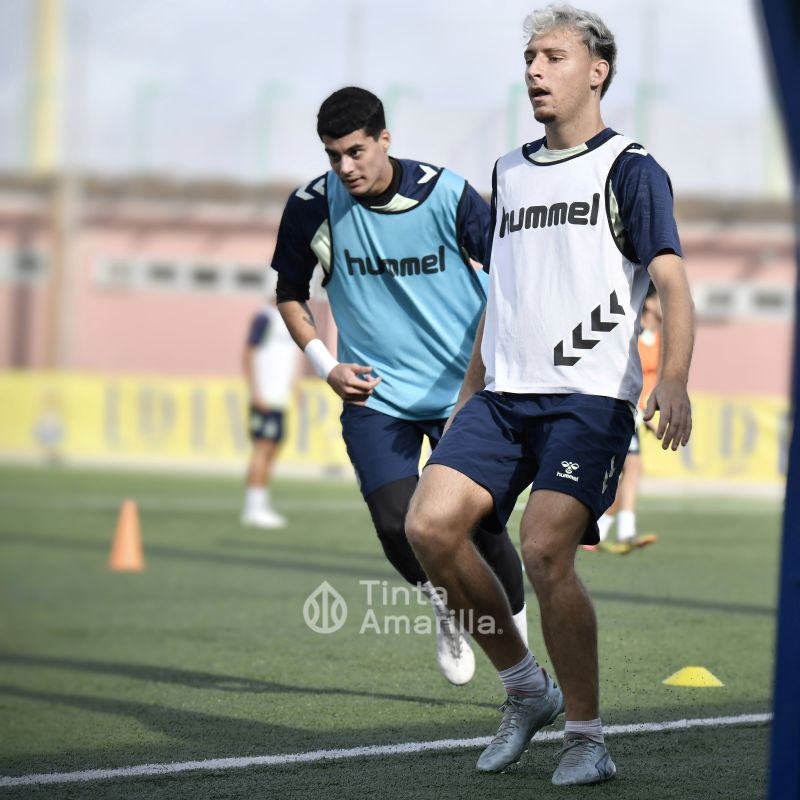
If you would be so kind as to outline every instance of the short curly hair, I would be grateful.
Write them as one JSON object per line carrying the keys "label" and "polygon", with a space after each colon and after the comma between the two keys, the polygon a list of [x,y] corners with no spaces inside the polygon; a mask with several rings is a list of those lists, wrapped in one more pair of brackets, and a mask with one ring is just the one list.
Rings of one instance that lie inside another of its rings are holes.
{"label": "short curly hair", "polygon": [[320,107],[317,118],[317,132],[320,138],[327,136],[337,139],[359,130],[364,130],[366,134],[376,139],[386,126],[384,108],[380,98],[367,90],[352,86],[339,89],[324,100]]}

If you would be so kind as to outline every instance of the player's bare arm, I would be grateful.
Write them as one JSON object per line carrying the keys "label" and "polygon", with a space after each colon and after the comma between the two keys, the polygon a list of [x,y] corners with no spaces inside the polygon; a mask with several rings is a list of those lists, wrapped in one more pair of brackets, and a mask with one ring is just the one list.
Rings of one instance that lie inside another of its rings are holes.
{"label": "player's bare arm", "polygon": [[471,396],[485,387],[485,366],[481,356],[481,352],[485,315],[485,310],[481,316],[477,329],[470,359],[458,397],[453,411],[445,424],[444,431],[449,427],[456,414]]}
{"label": "player's bare arm", "polygon": [[[326,381],[343,400],[356,403],[365,403],[382,378],[369,377],[372,366],[352,363],[335,363],[327,372]],[[306,351],[310,343],[320,339],[308,303],[292,300],[279,303],[278,308],[285,323],[293,339],[300,348]]]}
{"label": "player's bare arm", "polygon": [[661,299],[663,319],[662,328],[662,355],[660,380],[649,397],[644,417],[645,422],[653,419],[655,412],[660,411],[656,435],[662,442],[662,448],[675,450],[688,443],[692,427],[691,406],[687,390],[687,386],[694,339],[694,307],[682,259],[675,254],[663,254],[654,258],[648,269]]}
{"label": "player's bare arm", "polygon": [[318,334],[313,317],[307,303],[291,300],[278,303],[278,309],[295,343],[303,350],[313,338],[318,338]]}

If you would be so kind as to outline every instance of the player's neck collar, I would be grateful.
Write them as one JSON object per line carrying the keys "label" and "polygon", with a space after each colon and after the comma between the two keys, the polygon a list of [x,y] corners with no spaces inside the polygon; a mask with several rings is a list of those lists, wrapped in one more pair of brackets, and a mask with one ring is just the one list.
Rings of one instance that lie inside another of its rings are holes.
{"label": "player's neck collar", "polygon": [[389,185],[386,190],[379,195],[357,198],[359,203],[369,208],[385,206],[389,204],[393,197],[397,194],[402,177],[402,166],[398,160],[390,156],[390,161],[393,171],[392,178]]}
{"label": "player's neck collar", "polygon": [[536,164],[543,165],[558,163],[575,158],[597,148],[612,137],[618,135],[613,129],[607,127],[585,142],[567,149],[555,150],[548,149],[546,137],[523,146],[523,155],[529,161]]}

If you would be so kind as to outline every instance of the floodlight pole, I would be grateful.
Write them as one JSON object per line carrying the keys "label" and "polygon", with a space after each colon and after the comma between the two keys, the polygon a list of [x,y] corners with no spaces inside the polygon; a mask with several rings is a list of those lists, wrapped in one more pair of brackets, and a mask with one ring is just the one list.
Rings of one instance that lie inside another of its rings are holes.
{"label": "floodlight pole", "polygon": [[776,93],[783,109],[793,179],[795,240],[798,274],[796,298],[791,415],[793,433],[790,444],[783,531],[777,637],[769,786],[769,800],[783,800],[800,797],[800,682],[797,677],[800,673],[800,93],[796,90],[800,79],[800,4],[795,0],[760,0],[763,14],[765,47],[772,52],[773,77]]}

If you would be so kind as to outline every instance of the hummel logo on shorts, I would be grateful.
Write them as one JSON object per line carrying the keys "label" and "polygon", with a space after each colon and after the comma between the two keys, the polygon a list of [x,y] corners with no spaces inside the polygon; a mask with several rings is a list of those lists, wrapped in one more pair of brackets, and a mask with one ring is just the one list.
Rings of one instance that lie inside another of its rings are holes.
{"label": "hummel logo on shorts", "polygon": [[578,482],[579,478],[571,473],[575,472],[579,467],[578,463],[567,461],[562,461],[561,465],[565,472],[556,472],[557,477],[569,479]]}

